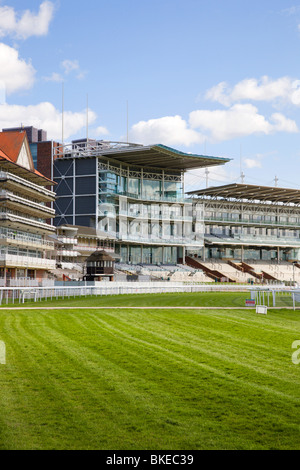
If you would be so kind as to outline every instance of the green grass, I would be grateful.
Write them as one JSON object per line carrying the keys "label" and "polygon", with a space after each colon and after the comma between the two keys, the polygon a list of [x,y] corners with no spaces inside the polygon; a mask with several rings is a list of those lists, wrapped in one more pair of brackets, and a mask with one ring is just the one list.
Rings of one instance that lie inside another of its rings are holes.
{"label": "green grass", "polygon": [[87,307],[99,303],[99,309],[45,310],[0,310],[0,340],[6,343],[6,365],[0,365],[0,450],[35,449],[173,450],[220,449],[300,449],[299,406],[300,384],[300,366],[292,363],[292,343],[300,337],[299,311],[269,309],[268,315],[257,315],[254,310],[113,310],[101,309],[100,304],[114,306],[122,304],[149,306],[175,305],[180,306],[211,305],[211,301],[237,306],[244,304],[243,294],[227,295],[207,294],[145,295],[72,300],[61,305],[82,304]]}
{"label": "green grass", "polygon": [[[244,292],[204,292],[202,293],[179,293],[147,294],[133,294],[78,297],[66,299],[59,298],[59,299],[54,298],[51,300],[43,300],[37,302],[26,300],[24,304],[15,303],[14,305],[10,304],[9,307],[14,307],[18,308],[23,307],[63,307],[68,306],[75,307],[102,307],[113,306],[117,307],[130,306],[165,306],[171,307],[175,306],[188,307],[192,306],[195,307],[244,307],[246,299],[250,298],[250,293]],[[1,308],[5,309],[6,305],[3,303]]]}

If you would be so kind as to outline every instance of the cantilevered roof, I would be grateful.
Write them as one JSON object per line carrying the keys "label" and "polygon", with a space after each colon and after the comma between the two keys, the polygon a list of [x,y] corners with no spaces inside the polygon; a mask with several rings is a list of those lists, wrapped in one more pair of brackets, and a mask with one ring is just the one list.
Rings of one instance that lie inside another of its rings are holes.
{"label": "cantilevered roof", "polygon": [[140,166],[160,168],[163,169],[186,170],[198,168],[225,164],[231,160],[223,157],[217,157],[200,155],[185,153],[163,145],[157,144],[158,145],[144,146],[125,147],[117,149],[106,149],[101,152],[101,155],[110,157],[122,163],[127,164]]}
{"label": "cantilevered roof", "polygon": [[227,185],[207,188],[202,190],[192,191],[187,194],[191,195],[215,198],[227,198],[250,200],[255,200],[273,202],[300,204],[300,190],[294,189],[274,187],[243,184],[236,183]]}
{"label": "cantilevered roof", "polygon": [[223,165],[232,159],[222,157],[208,156],[185,153],[160,144],[144,146],[144,145],[122,142],[98,141],[87,142],[75,141],[70,144],[64,145],[58,149],[58,155],[65,158],[82,157],[106,157],[122,164],[135,165],[141,167],[145,167],[174,170],[186,170],[219,165]]}

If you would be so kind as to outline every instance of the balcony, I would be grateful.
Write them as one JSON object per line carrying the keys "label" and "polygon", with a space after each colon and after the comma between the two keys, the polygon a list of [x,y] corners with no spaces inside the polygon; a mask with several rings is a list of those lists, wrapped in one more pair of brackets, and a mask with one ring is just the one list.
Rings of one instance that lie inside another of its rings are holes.
{"label": "balcony", "polygon": [[18,192],[22,192],[32,196],[33,194],[37,198],[44,201],[54,201],[56,196],[54,192],[49,190],[45,188],[20,177],[9,172],[0,171],[0,183],[3,182],[10,187],[14,188],[18,188]]}
{"label": "balcony", "polygon": [[29,218],[20,216],[13,213],[12,211],[0,209],[0,220],[5,222],[6,221],[15,223],[16,225],[20,225],[22,226],[23,224],[28,225],[37,229],[40,229],[55,232],[56,228],[52,225]]}
{"label": "balcony", "polygon": [[43,205],[29,199],[24,198],[9,191],[1,190],[0,193],[0,200],[5,201],[5,206],[7,207],[19,209],[25,212],[26,211],[32,214],[37,216],[35,217],[48,218],[53,218],[55,215],[55,210]]}
{"label": "balcony", "polygon": [[190,222],[194,221],[192,216],[176,214],[162,211],[162,212],[149,213],[148,211],[135,211],[131,210],[123,211],[125,210],[120,210],[119,212],[119,216],[129,218],[148,220],[162,220],[171,221],[186,222]]}
{"label": "balcony", "polygon": [[207,224],[211,223],[218,224],[224,224],[233,226],[237,225],[241,225],[264,226],[272,226],[273,228],[280,227],[289,227],[300,228],[300,222],[289,222],[265,220],[264,221],[260,220],[253,220],[241,218],[242,219],[237,219],[222,217],[211,217],[205,216],[203,221]]}
{"label": "balcony", "polygon": [[172,197],[164,195],[152,195],[148,193],[143,192],[139,194],[121,191],[120,191],[116,193],[114,193],[108,192],[103,194],[116,197],[121,196],[126,197],[129,199],[133,199],[139,201],[161,202],[172,203],[176,204],[179,203],[184,204],[182,203],[187,203],[192,204],[191,199],[186,198],[183,196],[178,196]]}
{"label": "balcony", "polygon": [[102,245],[104,246],[97,246],[81,245],[82,244],[78,245],[76,249],[80,252],[92,253],[96,251],[103,251],[110,252],[114,252],[114,247],[110,246]]}
{"label": "balcony", "polygon": [[300,248],[300,239],[295,237],[295,238],[284,237],[260,236],[249,236],[237,235],[230,237],[219,235],[214,235],[210,234],[205,236],[205,240],[211,244],[233,245],[260,246],[281,247],[285,247],[292,248],[290,247]]}
{"label": "balcony", "polygon": [[76,238],[70,238],[63,236],[58,236],[58,241],[64,244],[65,245],[77,245],[78,241]]}
{"label": "balcony", "polygon": [[203,238],[194,237],[188,238],[190,237],[182,237],[170,236],[166,235],[160,237],[156,235],[141,236],[129,234],[119,234],[119,241],[125,242],[129,242],[138,243],[144,245],[158,244],[162,246],[168,246],[166,245],[175,246],[197,246],[202,247],[204,243]]}
{"label": "balcony", "polygon": [[3,243],[7,244],[11,244],[19,246],[38,248],[49,250],[54,250],[54,242],[46,241],[48,240],[39,239],[32,237],[16,233],[9,232],[5,233],[6,232],[0,232],[0,239]]}
{"label": "balcony", "polygon": [[54,260],[43,258],[39,258],[27,256],[23,256],[8,254],[0,254],[0,266],[24,268],[35,269],[45,269],[50,270],[55,269],[56,265],[56,261]]}
{"label": "balcony", "polygon": [[57,256],[60,257],[75,257],[80,256],[80,253],[78,251],[62,249],[63,250],[57,250]]}

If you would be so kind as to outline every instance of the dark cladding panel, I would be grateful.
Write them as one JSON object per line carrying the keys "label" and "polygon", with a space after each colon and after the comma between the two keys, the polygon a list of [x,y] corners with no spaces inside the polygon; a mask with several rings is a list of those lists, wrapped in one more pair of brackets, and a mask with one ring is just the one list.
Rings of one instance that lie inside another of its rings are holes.
{"label": "dark cladding panel", "polygon": [[54,181],[58,184],[57,185],[55,188],[55,190],[57,197],[64,196],[73,195],[73,178],[57,179],[55,177]]}
{"label": "dark cladding panel", "polygon": [[80,177],[76,178],[76,195],[92,194],[95,195],[96,193],[96,177],[92,176],[88,177]]}
{"label": "dark cladding panel", "polygon": [[94,158],[90,158],[86,159],[81,159],[75,160],[76,175],[96,175],[96,166],[97,160]]}
{"label": "dark cladding panel", "polygon": [[77,216],[75,219],[75,225],[77,225],[89,227],[95,227],[95,218],[91,216]]}
{"label": "dark cladding panel", "polygon": [[57,216],[54,220],[54,225],[56,226],[60,226],[66,224],[72,225],[73,223],[73,217],[63,217]]}
{"label": "dark cladding panel", "polygon": [[67,215],[73,214],[73,198],[69,197],[60,197],[62,198],[58,198],[54,203],[54,208],[56,212],[57,215],[69,214]]}
{"label": "dark cladding panel", "polygon": [[67,160],[61,159],[56,159],[54,162],[54,177],[58,178],[62,176],[73,176],[73,160],[65,159]]}
{"label": "dark cladding panel", "polygon": [[95,214],[96,207],[95,206],[95,197],[91,196],[82,196],[80,197],[76,197],[75,207],[75,211],[76,215],[85,214]]}

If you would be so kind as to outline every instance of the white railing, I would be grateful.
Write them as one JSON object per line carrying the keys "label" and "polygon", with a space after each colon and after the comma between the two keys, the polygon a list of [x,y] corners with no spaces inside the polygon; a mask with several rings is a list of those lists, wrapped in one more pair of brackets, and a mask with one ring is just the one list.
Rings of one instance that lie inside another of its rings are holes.
{"label": "white railing", "polygon": [[79,271],[81,274],[83,271],[84,266],[77,263],[69,262],[59,262],[59,264],[61,267],[61,269],[74,270]]}
{"label": "white railing", "polygon": [[52,199],[55,199],[55,192],[49,190],[45,188],[20,177],[9,172],[6,172],[0,171],[0,179],[6,179],[20,184],[27,187],[32,190],[32,189],[41,193],[45,196],[47,196]]}
{"label": "white railing", "polygon": [[160,237],[155,235],[146,235],[144,234],[139,236],[131,234],[119,234],[119,240],[124,241],[132,241],[139,242],[143,244],[148,243],[159,243],[165,245],[182,245],[203,246],[203,238],[198,238],[197,236],[190,238],[172,236],[165,234]]}
{"label": "white railing", "polygon": [[64,244],[67,245],[77,245],[78,241],[76,238],[70,238],[63,236],[58,236],[58,240]]}
{"label": "white railing", "polygon": [[72,258],[76,257],[81,254],[77,251],[73,250],[59,249],[56,253],[58,257],[62,256],[63,257],[72,257]]}
{"label": "white railing", "polygon": [[13,213],[13,212],[8,210],[2,209],[0,213],[1,218],[5,220],[10,220],[12,219],[14,221],[23,223],[32,226],[34,226],[54,232],[56,229],[56,227],[46,223],[38,221],[32,218],[27,217],[23,217]]}
{"label": "white railing", "polygon": [[131,218],[141,219],[154,220],[175,221],[184,222],[192,222],[194,217],[185,215],[175,214],[168,212],[151,212],[140,210],[142,211],[136,210],[120,210],[119,215],[124,217]]}
{"label": "white railing", "polygon": [[55,269],[56,265],[56,260],[26,256],[13,255],[9,254],[0,254],[0,262],[4,263],[8,266],[21,267],[35,268],[46,269]]}
{"label": "white railing", "polygon": [[11,198],[13,202],[16,202],[35,209],[43,213],[47,216],[51,217],[51,215],[55,215],[55,210],[51,208],[40,203],[38,203],[29,199],[27,199],[13,193],[13,192],[1,190],[0,193],[0,197],[2,196],[6,198]]}
{"label": "white railing", "polygon": [[54,280],[48,279],[49,278],[42,279],[20,278],[8,279],[0,278],[0,287],[13,288],[19,287],[23,288],[28,287],[43,287],[41,286],[47,287],[54,286]]}
{"label": "white railing", "polygon": [[101,251],[114,252],[114,248],[113,247],[109,247],[105,245],[101,246],[94,246],[82,245],[80,244],[76,246],[77,251],[84,252],[90,252]]}
{"label": "white railing", "polygon": [[188,292],[233,291],[248,291],[251,289],[244,285],[212,285],[186,284],[182,282],[157,282],[153,283],[147,282],[137,283],[119,282],[104,282],[92,283],[95,285],[86,285],[82,282],[74,286],[35,287],[37,288],[23,287],[10,288],[4,287],[0,287],[0,305],[12,303],[17,303],[22,304],[27,300],[32,300],[35,302],[39,302],[43,300],[51,300],[61,298],[65,299],[73,297],[92,296],[103,296],[127,294],[144,294],[171,293]]}
{"label": "white railing", "polygon": [[21,234],[8,232],[9,233],[4,233],[0,231],[0,239],[5,240],[14,241],[18,243],[24,243],[29,246],[42,247],[52,249],[50,250],[54,249],[54,242],[49,241],[41,239],[36,239],[36,238],[24,235]]}

